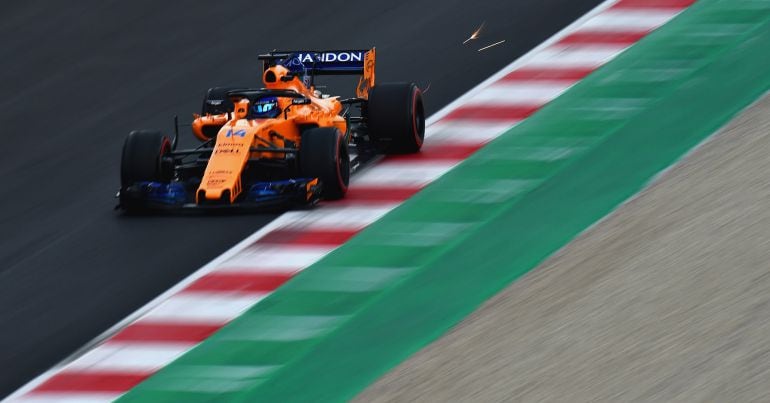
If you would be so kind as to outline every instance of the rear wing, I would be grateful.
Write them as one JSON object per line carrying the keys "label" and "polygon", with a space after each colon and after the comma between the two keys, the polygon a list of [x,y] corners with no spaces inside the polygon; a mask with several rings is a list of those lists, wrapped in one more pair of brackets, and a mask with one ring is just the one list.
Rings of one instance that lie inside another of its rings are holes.
{"label": "rear wing", "polygon": [[314,51],[276,51],[259,55],[259,60],[263,60],[263,71],[273,66],[280,65],[285,67],[295,74],[309,76],[312,84],[315,75],[361,75],[356,91],[357,96],[364,99],[368,98],[368,90],[374,86],[375,80],[375,48],[367,50],[336,50]]}

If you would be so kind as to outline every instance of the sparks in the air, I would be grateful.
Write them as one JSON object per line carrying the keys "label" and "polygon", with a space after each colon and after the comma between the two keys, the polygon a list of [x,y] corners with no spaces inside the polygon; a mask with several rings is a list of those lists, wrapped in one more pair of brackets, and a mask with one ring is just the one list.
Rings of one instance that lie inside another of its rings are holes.
{"label": "sparks in the air", "polygon": [[486,46],[479,49],[477,50],[480,52],[482,51],[490,48],[501,44],[505,42],[505,40],[501,40],[501,41],[496,42],[492,44]]}
{"label": "sparks in the air", "polygon": [[485,22],[481,22],[483,23],[471,34],[469,38],[464,41],[463,44],[465,44],[470,41],[473,40],[477,39],[479,37],[482,30],[484,26]]}

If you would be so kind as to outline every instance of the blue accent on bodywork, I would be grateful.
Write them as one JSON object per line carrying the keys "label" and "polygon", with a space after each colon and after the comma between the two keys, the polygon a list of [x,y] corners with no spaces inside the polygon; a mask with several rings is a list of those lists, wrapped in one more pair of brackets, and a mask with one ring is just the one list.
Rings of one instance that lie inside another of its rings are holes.
{"label": "blue accent on bodywork", "polygon": [[245,129],[241,129],[234,132],[233,131],[232,129],[229,129],[226,134],[225,137],[237,136],[241,137],[245,137],[246,133],[246,131]]}
{"label": "blue accent on bodywork", "polygon": [[[277,64],[282,65],[288,69],[292,73],[296,75],[302,75],[306,74],[307,67],[304,62],[300,59],[299,55],[295,53],[290,55],[286,58]],[[311,58],[309,65],[312,66],[313,62]]]}
{"label": "blue accent on bodywork", "polygon": [[247,201],[259,201],[268,200],[280,196],[284,196],[288,193],[294,192],[303,191],[307,183],[313,179],[301,178],[292,179],[276,181],[257,182],[251,185],[247,192],[246,197]]}
{"label": "blue accent on bodywork", "polygon": [[304,187],[307,182],[307,179],[286,179],[288,180],[265,182],[258,182],[252,185],[247,193],[246,199],[257,200],[265,198],[269,198],[272,196],[278,196],[284,194],[288,190],[294,190],[301,186]]}
{"label": "blue accent on bodywork", "polygon": [[165,183],[159,182],[139,182],[135,184],[142,190],[147,201],[171,205],[182,204],[188,201],[187,193],[183,184],[178,182]]}
{"label": "blue accent on bodywork", "polygon": [[308,189],[306,185],[315,178],[297,178],[284,180],[257,182],[249,185],[233,204],[214,203],[195,204],[194,195],[198,184],[173,181],[169,183],[152,181],[140,181],[120,191],[121,204],[138,203],[145,206],[159,208],[213,208],[230,206],[243,207],[276,206],[282,203],[294,203],[311,204],[318,200],[321,190],[320,186]]}

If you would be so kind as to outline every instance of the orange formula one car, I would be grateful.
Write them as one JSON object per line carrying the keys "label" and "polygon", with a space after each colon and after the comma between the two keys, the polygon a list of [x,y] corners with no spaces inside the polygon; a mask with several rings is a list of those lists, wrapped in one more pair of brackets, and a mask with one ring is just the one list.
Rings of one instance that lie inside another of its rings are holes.
{"label": "orange formula one car", "polygon": [[[264,64],[262,77],[264,88],[212,88],[207,91],[201,114],[196,114],[191,126],[193,133],[203,143],[195,149],[177,150],[178,126],[173,137],[151,130],[135,130],[125,140],[122,155],[119,207],[126,210],[166,208],[219,208],[223,207],[276,208],[313,204],[320,199],[339,199],[345,197],[351,172],[376,153],[419,153],[424,137],[425,122],[421,90],[413,83],[375,84],[375,48],[368,50],[272,52],[258,57]],[[360,75],[355,97],[343,99],[321,93],[314,84],[317,75]]]}

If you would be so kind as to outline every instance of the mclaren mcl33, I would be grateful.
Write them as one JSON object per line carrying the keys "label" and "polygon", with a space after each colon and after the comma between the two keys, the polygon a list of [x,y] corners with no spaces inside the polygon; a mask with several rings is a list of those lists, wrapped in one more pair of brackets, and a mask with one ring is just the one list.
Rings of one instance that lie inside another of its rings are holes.
{"label": "mclaren mcl33", "polygon": [[[375,48],[368,50],[318,51],[277,51],[258,56],[263,63],[262,88],[210,88],[206,93],[200,115],[195,114],[190,129],[202,143],[193,149],[178,149],[179,127],[176,117],[173,137],[156,130],[134,130],[126,137],[122,154],[119,208],[129,211],[160,209],[273,208],[281,209],[312,205],[322,199],[333,200],[345,197],[351,173],[365,160],[379,154],[418,153],[424,141],[425,121],[421,90],[413,83],[375,83]],[[354,97],[345,99],[321,93],[315,83],[316,77],[324,75],[359,75]]]}

